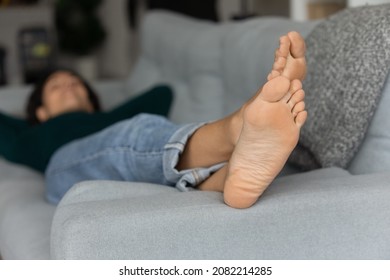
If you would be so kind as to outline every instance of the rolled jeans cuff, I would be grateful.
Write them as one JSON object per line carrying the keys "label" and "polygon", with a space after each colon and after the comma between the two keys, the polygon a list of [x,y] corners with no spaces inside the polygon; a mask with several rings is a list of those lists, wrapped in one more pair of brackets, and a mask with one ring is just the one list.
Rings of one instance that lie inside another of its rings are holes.
{"label": "rolled jeans cuff", "polygon": [[195,131],[207,123],[197,123],[195,124],[188,124],[181,127],[172,135],[164,147],[163,160],[163,172],[168,184],[173,185],[181,191],[188,191],[197,186],[208,178],[214,173],[223,167],[227,162],[220,163],[207,167],[200,167],[178,171],[176,167],[189,139]]}

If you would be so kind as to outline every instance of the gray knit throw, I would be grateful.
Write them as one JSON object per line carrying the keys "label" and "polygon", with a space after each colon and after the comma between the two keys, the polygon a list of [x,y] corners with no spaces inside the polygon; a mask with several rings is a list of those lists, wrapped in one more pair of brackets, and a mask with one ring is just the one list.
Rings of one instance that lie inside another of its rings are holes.
{"label": "gray knit throw", "polygon": [[305,170],[335,166],[346,168],[358,150],[361,144],[379,101],[381,94],[390,66],[390,4],[385,5],[367,6],[343,10],[316,26],[306,40],[307,50],[308,74],[303,86],[306,94],[305,102],[308,113],[308,120],[302,129],[299,144],[290,157],[289,161],[298,165]]}

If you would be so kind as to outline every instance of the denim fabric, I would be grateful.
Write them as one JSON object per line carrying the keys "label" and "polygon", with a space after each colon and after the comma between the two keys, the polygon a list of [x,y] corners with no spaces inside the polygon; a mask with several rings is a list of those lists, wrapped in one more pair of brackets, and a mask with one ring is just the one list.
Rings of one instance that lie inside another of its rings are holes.
{"label": "denim fabric", "polygon": [[176,165],[189,137],[205,123],[192,124],[181,126],[172,123],[163,117],[147,114],[140,114],[133,118],[120,122],[92,135],[72,142],[60,148],[52,157],[45,173],[46,181],[46,197],[50,203],[57,204],[69,189],[76,183],[87,180],[111,180],[155,183],[170,186],[175,186],[182,191],[186,191],[208,178],[214,172],[224,165],[220,164],[206,168],[199,168],[179,171],[175,169]]}
{"label": "denim fabric", "polygon": [[180,155],[184,150],[188,139],[197,129],[206,123],[201,123],[199,124],[190,124],[184,125],[177,129],[176,131],[164,147],[163,160],[163,168],[164,176],[169,184],[175,185],[180,191],[187,191],[189,187],[193,187],[198,185],[209,177],[215,172],[225,165],[225,163],[221,163],[205,168],[201,167],[187,170],[178,171],[175,167],[179,161]]}

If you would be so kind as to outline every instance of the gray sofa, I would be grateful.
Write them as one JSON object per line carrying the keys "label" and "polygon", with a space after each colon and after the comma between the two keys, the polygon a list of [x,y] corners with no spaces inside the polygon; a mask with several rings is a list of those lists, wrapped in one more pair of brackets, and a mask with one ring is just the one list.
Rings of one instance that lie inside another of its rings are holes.
{"label": "gray sofa", "polygon": [[[287,164],[282,172],[253,207],[241,211],[224,205],[221,193],[196,191],[182,192],[170,187],[140,183],[105,181],[89,181],[76,184],[56,207],[45,202],[43,177],[32,170],[0,160],[0,253],[4,259],[390,259],[390,253],[390,159],[390,133],[387,108],[390,101],[390,79],[388,79],[381,100],[363,143],[348,169],[325,168],[303,173]],[[272,63],[279,36],[291,30],[296,30],[307,36],[318,22],[294,22],[280,18],[261,18],[235,23],[218,24],[191,19],[161,11],[148,14],[142,25],[142,43],[141,54],[134,70],[126,81],[94,84],[102,97],[105,108],[110,108],[125,98],[159,83],[168,83],[174,88],[176,95],[170,118],[177,123],[211,120],[227,115],[248,99],[265,80]],[[8,88],[0,90],[1,110],[20,115],[28,88]]]}

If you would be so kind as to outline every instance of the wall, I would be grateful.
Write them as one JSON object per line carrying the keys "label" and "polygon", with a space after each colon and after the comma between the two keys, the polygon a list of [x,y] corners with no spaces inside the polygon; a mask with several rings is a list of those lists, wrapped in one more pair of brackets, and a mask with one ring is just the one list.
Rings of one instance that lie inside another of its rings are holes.
{"label": "wall", "polygon": [[338,7],[345,6],[346,4],[346,0],[290,0],[290,18],[291,18],[298,21],[304,21],[309,19],[308,6],[310,4],[334,4],[340,6]]}
{"label": "wall", "polygon": [[308,4],[333,4],[341,6],[349,7],[353,7],[365,5],[369,4],[370,5],[374,5],[386,3],[390,3],[390,0],[290,0],[290,18],[300,21],[309,20],[308,8]]}
{"label": "wall", "polygon": [[33,27],[35,26],[48,28],[48,31],[52,29],[54,19],[53,17],[52,10],[47,6],[44,5],[40,6],[14,7],[11,8],[0,9],[0,46],[4,47],[6,51],[6,59],[5,63],[6,67],[5,71],[8,84],[19,84],[23,82],[21,63],[18,41],[18,35],[21,29],[28,27]]}

